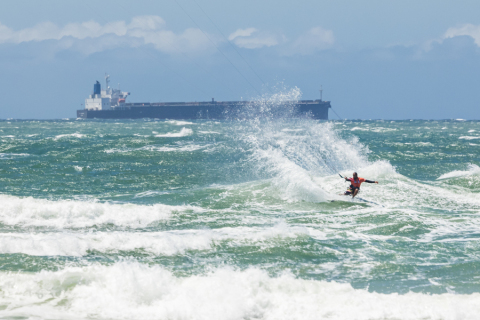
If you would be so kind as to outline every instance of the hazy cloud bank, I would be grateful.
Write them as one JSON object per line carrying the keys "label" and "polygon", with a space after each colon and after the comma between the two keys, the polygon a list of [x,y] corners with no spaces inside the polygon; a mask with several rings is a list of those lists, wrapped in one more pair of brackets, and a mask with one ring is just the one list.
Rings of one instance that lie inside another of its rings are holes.
{"label": "hazy cloud bank", "polygon": [[292,50],[291,52],[305,55],[314,53],[314,52],[323,50],[328,49],[332,47],[335,41],[333,33],[331,30],[327,30],[320,27],[314,27],[307,32],[301,35],[293,44]]}
{"label": "hazy cloud bank", "polygon": [[[17,44],[34,41],[38,42],[48,40],[58,40],[63,42],[59,48],[67,49],[74,46],[78,40],[90,40],[87,47],[82,50],[87,54],[121,46],[127,46],[136,47],[140,45],[151,44],[158,50],[167,53],[202,51],[210,49],[210,45],[204,34],[198,29],[191,28],[187,29],[182,33],[177,34],[167,29],[165,21],[160,16],[137,16],[132,19],[130,23],[123,21],[118,21],[112,22],[102,25],[94,21],[90,21],[79,23],[70,23],[62,27],[50,22],[41,23],[31,28],[27,28],[15,31],[4,25],[0,24],[0,43],[13,43]],[[91,43],[93,39],[101,39],[101,41]]]}
{"label": "hazy cloud bank", "polygon": [[[87,55],[115,48],[126,47],[131,47],[135,48],[144,45],[152,45],[158,51],[169,54],[184,53],[191,53],[198,54],[203,52],[210,53],[215,52],[215,46],[220,46],[226,42],[219,35],[211,34],[205,35],[199,28],[189,28],[180,33],[176,33],[168,29],[165,20],[158,16],[136,16],[128,23],[124,21],[117,21],[101,24],[93,20],[79,23],[70,23],[63,26],[59,26],[51,22],[44,22],[29,28],[14,30],[0,23],[0,44],[16,44],[49,41],[54,43],[54,50],[75,50]],[[333,31],[315,27],[293,39],[288,39],[285,35],[255,28],[239,28],[228,36],[228,40],[240,48],[253,50],[271,47],[277,47],[279,52],[289,55],[296,54],[306,55],[330,48],[334,45]],[[216,44],[212,45],[210,38]]]}
{"label": "hazy cloud bank", "polygon": [[239,47],[249,49],[258,49],[264,47],[281,46],[280,52],[283,54],[290,55],[296,54],[307,55],[313,54],[316,52],[331,48],[334,44],[335,40],[333,31],[325,29],[321,27],[315,27],[302,34],[293,40],[289,41],[285,35],[280,34],[276,35],[271,33],[259,31],[258,29],[251,27],[253,28],[239,29],[229,35],[228,40],[229,40]]}

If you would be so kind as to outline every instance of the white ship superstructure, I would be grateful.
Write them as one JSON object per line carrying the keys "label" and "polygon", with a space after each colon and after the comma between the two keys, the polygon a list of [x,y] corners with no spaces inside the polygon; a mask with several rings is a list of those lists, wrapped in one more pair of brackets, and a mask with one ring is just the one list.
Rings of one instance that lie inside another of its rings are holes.
{"label": "white ship superstructure", "polygon": [[131,93],[127,92],[123,92],[118,89],[114,89],[109,86],[109,75],[105,75],[106,85],[106,89],[101,91],[101,86],[98,80],[94,86],[94,90],[93,94],[88,97],[85,101],[85,110],[113,110],[117,108],[125,106],[125,101],[127,97]]}

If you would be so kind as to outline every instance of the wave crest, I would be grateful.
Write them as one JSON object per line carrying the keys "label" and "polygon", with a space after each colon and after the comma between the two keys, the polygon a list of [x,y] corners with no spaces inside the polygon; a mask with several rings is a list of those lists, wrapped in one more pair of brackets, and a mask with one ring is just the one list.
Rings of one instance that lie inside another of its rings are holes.
{"label": "wave crest", "polygon": [[85,267],[68,267],[59,271],[44,271],[36,274],[22,273],[0,273],[0,304],[9,306],[1,312],[4,316],[13,317],[23,316],[42,317],[46,314],[53,318],[146,319],[328,319],[336,320],[353,319],[476,319],[480,311],[480,294],[437,294],[433,295],[411,292],[403,295],[395,294],[382,294],[354,288],[350,285],[341,283],[299,279],[287,272],[278,277],[270,277],[267,272],[252,268],[244,271],[238,271],[227,268],[212,270],[209,274],[178,277],[161,267],[126,261],[109,266],[93,265]]}

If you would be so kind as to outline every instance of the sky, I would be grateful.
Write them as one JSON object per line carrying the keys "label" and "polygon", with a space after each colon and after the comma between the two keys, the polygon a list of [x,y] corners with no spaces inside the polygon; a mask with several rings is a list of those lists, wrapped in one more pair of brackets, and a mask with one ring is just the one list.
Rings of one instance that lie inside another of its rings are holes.
{"label": "sky", "polygon": [[[210,0],[81,0],[3,0],[0,17],[0,119],[47,119],[76,118],[76,109],[82,109],[85,98],[91,93],[96,79],[103,84],[105,73],[109,73],[112,86],[130,92],[127,102],[209,101],[213,98],[218,101],[251,100],[299,87],[305,100],[318,99],[322,87],[324,100],[331,101],[332,108],[343,119],[480,119],[480,1],[396,0],[370,0],[366,2],[350,0],[244,0],[240,1]],[[338,117],[331,112],[331,120]]]}

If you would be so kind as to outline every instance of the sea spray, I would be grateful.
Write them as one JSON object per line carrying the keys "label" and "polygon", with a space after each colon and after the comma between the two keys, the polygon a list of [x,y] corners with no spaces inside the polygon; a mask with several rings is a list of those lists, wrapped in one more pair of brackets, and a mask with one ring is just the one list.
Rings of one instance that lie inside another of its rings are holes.
{"label": "sea spray", "polygon": [[276,191],[280,194],[282,199],[290,201],[323,201],[333,198],[324,189],[312,180],[316,176],[336,175],[339,171],[347,170],[356,170],[367,165],[368,148],[362,145],[354,136],[347,140],[342,139],[332,123],[315,120],[311,119],[308,114],[301,118],[294,118],[290,116],[295,112],[293,101],[300,99],[301,93],[297,87],[288,91],[265,98],[259,99],[250,108],[243,111],[245,116],[236,132],[240,139],[248,145],[251,153],[250,162],[256,164],[258,172],[264,176],[273,178],[273,185]]}

